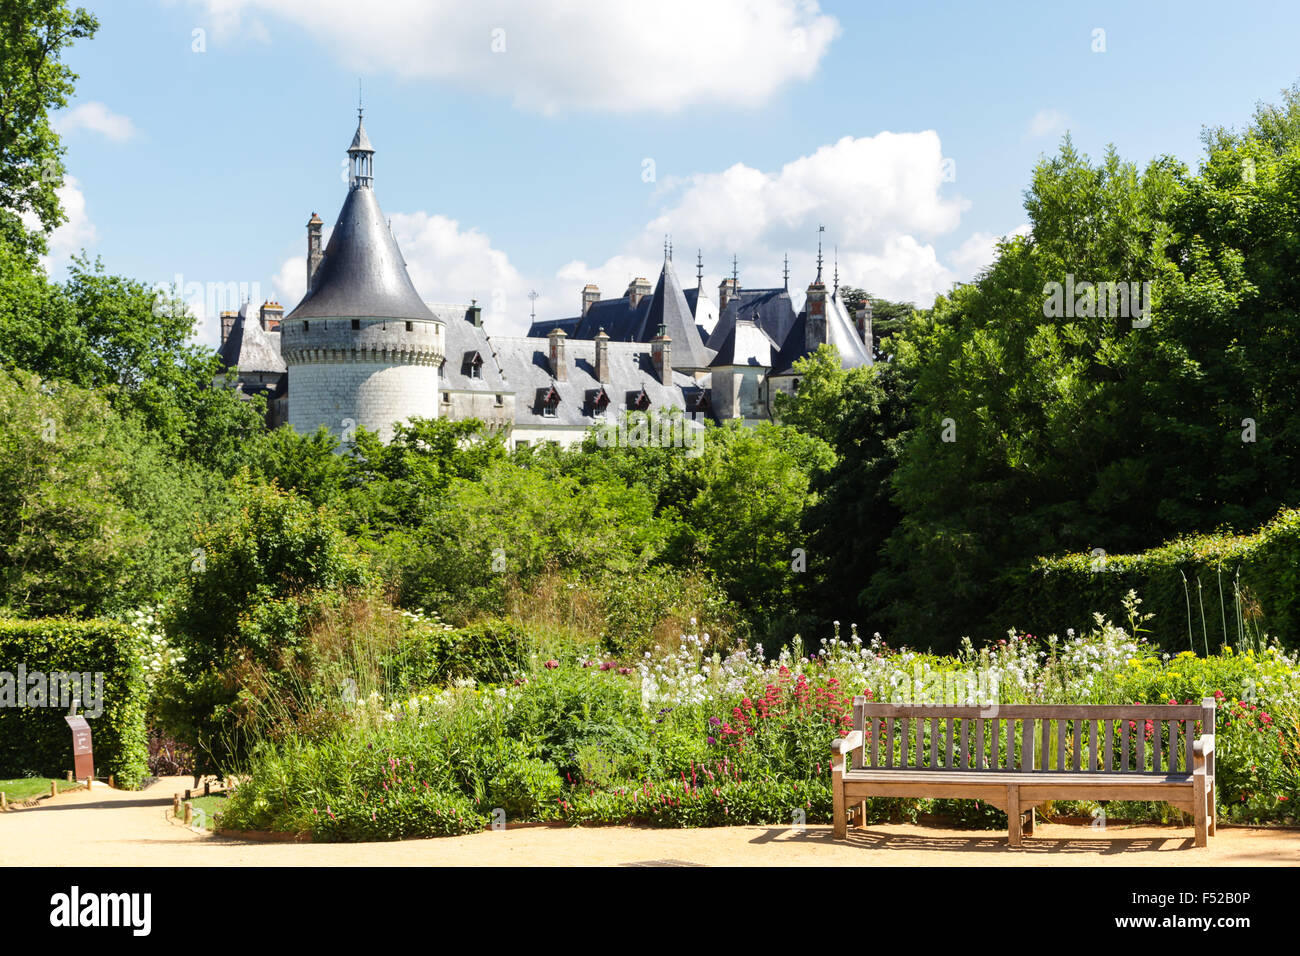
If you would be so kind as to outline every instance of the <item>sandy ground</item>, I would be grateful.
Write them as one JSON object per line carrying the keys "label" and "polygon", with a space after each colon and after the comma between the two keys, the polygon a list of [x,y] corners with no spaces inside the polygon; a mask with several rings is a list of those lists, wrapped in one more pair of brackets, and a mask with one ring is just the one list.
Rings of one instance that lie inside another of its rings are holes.
{"label": "sandy ground", "polygon": [[566,828],[523,828],[451,838],[367,844],[300,844],[254,843],[195,833],[169,818],[173,794],[192,785],[192,778],[166,778],[142,793],[100,789],[71,792],[32,808],[0,813],[0,865],[134,866],[455,865],[774,865],[1044,866],[1105,865],[1269,865],[1300,866],[1300,831],[1222,827],[1206,849],[1194,848],[1190,828],[1112,826],[1106,830],[1043,823],[1021,849],[1008,848],[1004,834],[901,825],[877,825],[851,830],[848,843],[835,843],[827,826],[808,826],[802,834],[788,827],[743,827],[677,830],[624,827]]}

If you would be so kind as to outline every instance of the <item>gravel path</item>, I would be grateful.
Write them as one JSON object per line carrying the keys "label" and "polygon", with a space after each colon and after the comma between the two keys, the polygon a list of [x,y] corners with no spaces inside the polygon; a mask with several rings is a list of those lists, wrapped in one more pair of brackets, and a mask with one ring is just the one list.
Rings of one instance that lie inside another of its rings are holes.
{"label": "gravel path", "polygon": [[833,843],[828,826],[808,826],[802,834],[785,827],[744,827],[674,830],[629,827],[523,828],[451,838],[364,844],[303,844],[253,843],[194,833],[170,818],[172,795],[192,785],[192,778],[164,778],[142,793],[106,789],[71,792],[32,808],[0,814],[0,865],[132,866],[453,865],[913,865],[932,866],[981,865],[1035,866],[1078,865],[1271,865],[1300,866],[1300,831],[1222,827],[1206,849],[1193,848],[1191,828],[1113,826],[1104,832],[1081,826],[1039,824],[1036,835],[1017,851],[1006,846],[1005,834],[901,825],[875,825],[851,832],[848,844]]}

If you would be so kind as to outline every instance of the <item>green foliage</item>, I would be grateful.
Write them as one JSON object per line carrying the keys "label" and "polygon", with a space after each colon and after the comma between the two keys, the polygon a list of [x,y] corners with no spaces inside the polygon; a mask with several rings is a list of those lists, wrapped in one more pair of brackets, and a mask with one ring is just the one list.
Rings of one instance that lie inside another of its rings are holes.
{"label": "green foliage", "polygon": [[[140,786],[149,770],[145,718],[148,697],[143,660],[145,646],[134,630],[113,621],[52,618],[21,620],[0,618],[0,670],[16,675],[20,664],[29,673],[103,673],[102,714],[90,719],[97,777],[113,775],[121,786],[131,789]],[[58,706],[32,707],[0,707],[0,776],[60,776],[72,767],[71,734],[63,718],[67,710]]]}
{"label": "green foliage", "polygon": [[394,674],[398,687],[419,688],[469,679],[479,683],[507,682],[523,671],[530,648],[529,636],[523,625],[511,618],[488,618],[458,629],[451,629],[438,625],[420,624],[412,627],[394,654]]}
{"label": "green foliage", "polygon": [[352,542],[346,538],[333,515],[275,487],[255,484],[242,475],[231,484],[238,511],[201,528],[195,538],[194,558],[179,592],[167,610],[167,629],[173,643],[184,655],[184,662],[166,688],[162,717],[179,739],[191,744],[221,765],[237,747],[230,737],[242,678],[257,671],[268,683],[258,692],[271,695],[287,693],[286,681],[296,665],[307,664],[307,634],[326,612],[338,609],[373,586],[372,573]]}
{"label": "green foliage", "polygon": [[684,573],[668,567],[654,566],[634,575],[606,575],[599,589],[603,619],[601,642],[607,652],[622,657],[637,655],[649,649],[666,625],[679,625],[676,635],[688,619],[714,636],[718,646],[730,646],[744,635],[742,618],[734,604],[709,577],[698,572]]}
{"label": "green foliage", "polygon": [[1039,561],[1016,577],[1003,612],[1028,629],[1038,631],[1086,626],[1094,609],[1114,615],[1124,594],[1133,589],[1144,596],[1146,610],[1154,615],[1151,629],[1160,643],[1169,648],[1192,647],[1199,652],[1258,643],[1264,634],[1273,634],[1289,646],[1295,646],[1300,620],[1300,511],[1285,509],[1261,529],[1250,535],[1213,534],[1187,536],[1138,554],[1073,554]]}
{"label": "green foliage", "polygon": [[508,761],[498,769],[490,782],[490,792],[493,803],[505,811],[508,820],[522,820],[535,819],[541,814],[552,811],[562,791],[564,782],[553,765],[541,759],[529,757],[520,757]]}
{"label": "green foliage", "polygon": [[50,123],[50,111],[66,106],[77,76],[62,62],[62,52],[76,40],[93,36],[99,25],[95,17],[80,7],[70,10],[64,0],[8,0],[0,13],[0,31],[6,40],[0,50],[0,244],[25,245],[30,253],[45,251],[44,236],[29,234],[22,221],[23,214],[34,215],[45,233],[67,220],[55,193],[64,176],[63,148]]}

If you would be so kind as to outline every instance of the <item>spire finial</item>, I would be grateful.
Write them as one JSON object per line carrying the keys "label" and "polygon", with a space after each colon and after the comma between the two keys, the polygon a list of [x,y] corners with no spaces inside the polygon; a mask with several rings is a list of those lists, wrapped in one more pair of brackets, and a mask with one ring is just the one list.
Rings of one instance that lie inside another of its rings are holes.
{"label": "spire finial", "polygon": [[359,76],[358,81],[358,117],[359,125],[362,120],[363,116],[362,80]]}
{"label": "spire finial", "polygon": [[702,249],[697,249],[697,282],[702,289],[703,283]]}
{"label": "spire finial", "polygon": [[784,288],[787,292],[789,288],[788,284],[789,276],[789,258],[787,252],[784,257],[783,281]]}
{"label": "spire finial", "polygon": [[733,271],[732,275],[733,285],[733,295],[738,288],[738,263],[737,256],[733,253]]}
{"label": "spire finial", "polygon": [[838,291],[838,255],[837,244],[834,247],[834,263],[833,294]]}
{"label": "spire finial", "polygon": [[822,245],[822,234],[825,230],[824,225],[819,225],[818,251],[817,260],[817,273],[816,282],[821,285],[822,279],[822,266],[823,262]]}
{"label": "spire finial", "polygon": [[663,246],[664,262],[667,263],[669,259],[669,239],[668,234],[665,234]]}
{"label": "spire finial", "polygon": [[531,303],[530,310],[530,320],[535,324],[535,303],[540,294],[535,290],[531,290],[528,294]]}

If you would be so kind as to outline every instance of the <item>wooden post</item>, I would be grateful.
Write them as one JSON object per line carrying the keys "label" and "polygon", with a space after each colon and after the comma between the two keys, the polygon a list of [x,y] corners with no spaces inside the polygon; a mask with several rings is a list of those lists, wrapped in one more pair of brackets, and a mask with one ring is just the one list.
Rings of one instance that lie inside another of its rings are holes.
{"label": "wooden post", "polygon": [[211,787],[210,781],[205,780],[204,785],[204,796],[210,796],[210,785]]}
{"label": "wooden post", "polygon": [[192,824],[193,816],[193,809],[192,804],[187,800],[184,804],[184,823],[188,826]]}
{"label": "wooden post", "polygon": [[50,796],[54,798],[57,794],[57,783],[52,780],[50,786]]}
{"label": "wooden post", "polygon": [[1020,801],[1019,786],[1007,786],[1007,812],[1009,828],[1009,846],[1018,847],[1022,845],[1022,838]]}
{"label": "wooden post", "polygon": [[110,788],[115,788],[114,775],[110,774],[108,780],[108,784]]}
{"label": "wooden post", "polygon": [[6,792],[0,791],[0,812],[7,811],[7,797]]}
{"label": "wooden post", "polygon": [[73,771],[69,770],[66,776],[66,781],[70,783],[73,782]]}
{"label": "wooden post", "polygon": [[174,794],[173,811],[173,817],[176,818],[181,816],[181,795],[178,793]]}
{"label": "wooden post", "polygon": [[191,789],[186,789],[184,793],[184,799],[188,801],[191,799]]}

